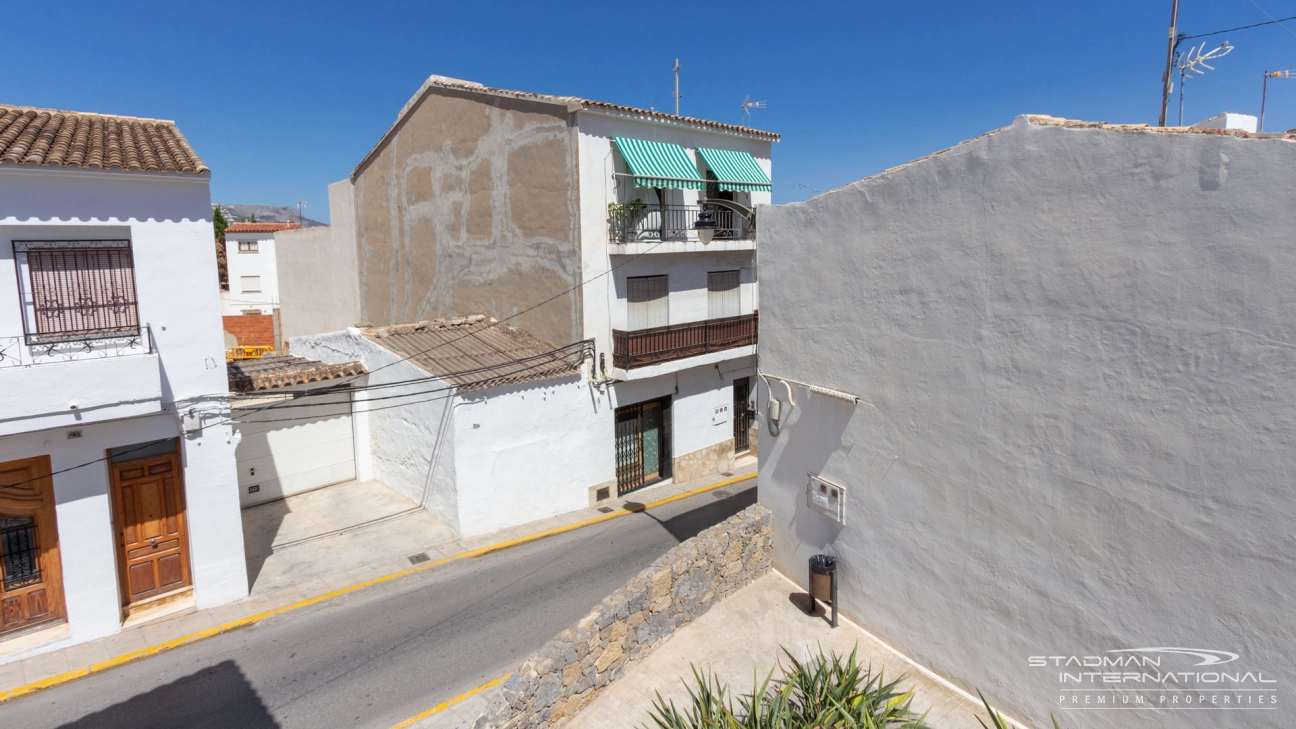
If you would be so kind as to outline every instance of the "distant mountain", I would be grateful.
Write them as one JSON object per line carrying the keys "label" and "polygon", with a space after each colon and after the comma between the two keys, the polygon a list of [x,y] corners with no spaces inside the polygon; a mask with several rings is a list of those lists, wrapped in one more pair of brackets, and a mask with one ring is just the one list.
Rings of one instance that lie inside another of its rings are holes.
{"label": "distant mountain", "polygon": [[[219,203],[228,222],[249,221],[254,215],[258,222],[298,222],[298,211],[296,207],[290,206],[275,206]],[[307,228],[327,225],[305,216],[302,220],[303,227]]]}

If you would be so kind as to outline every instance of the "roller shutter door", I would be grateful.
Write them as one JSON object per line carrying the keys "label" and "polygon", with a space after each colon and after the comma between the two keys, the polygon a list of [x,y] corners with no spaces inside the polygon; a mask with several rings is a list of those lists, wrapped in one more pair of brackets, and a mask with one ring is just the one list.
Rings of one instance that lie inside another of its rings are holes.
{"label": "roller shutter door", "polygon": [[267,403],[232,410],[241,439],[236,448],[241,506],[246,507],[332,484],[355,479],[356,475],[351,395],[348,390],[332,394],[298,398],[286,404],[293,406],[253,412]]}

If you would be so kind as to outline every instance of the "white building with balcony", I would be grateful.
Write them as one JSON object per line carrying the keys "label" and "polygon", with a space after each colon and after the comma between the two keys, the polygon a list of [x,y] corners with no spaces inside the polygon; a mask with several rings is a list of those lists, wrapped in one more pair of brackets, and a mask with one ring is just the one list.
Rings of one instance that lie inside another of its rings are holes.
{"label": "white building with balcony", "polygon": [[[758,315],[755,228],[757,207],[770,202],[772,132],[584,99],[489,88],[477,83],[431,76],[349,178],[330,186],[330,237],[297,250],[285,244],[278,253],[283,337],[321,360],[330,357],[318,336],[356,325],[379,328],[482,313],[519,328],[556,349],[582,341],[592,343],[582,379],[589,416],[578,419],[591,433],[572,465],[568,499],[538,498],[527,513],[538,519],[580,503],[597,503],[650,485],[726,472],[754,443],[749,436]],[[522,463],[499,472],[526,472]],[[550,434],[570,433],[570,423]],[[336,352],[339,362],[355,353]]]}
{"label": "white building with balcony", "polygon": [[91,639],[194,606],[207,608],[245,596],[248,589],[235,480],[218,299],[208,282],[214,264],[208,170],[171,121],[0,106],[0,664]]}

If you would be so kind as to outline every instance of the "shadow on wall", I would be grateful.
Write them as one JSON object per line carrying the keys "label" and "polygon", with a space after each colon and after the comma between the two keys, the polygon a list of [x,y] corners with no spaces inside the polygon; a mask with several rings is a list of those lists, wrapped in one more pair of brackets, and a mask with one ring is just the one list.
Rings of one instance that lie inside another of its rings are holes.
{"label": "shadow on wall", "polygon": [[230,660],[202,669],[145,693],[137,694],[126,700],[72,722],[62,725],[63,729],[105,729],[128,726],[137,729],[158,729],[179,727],[223,729],[228,726],[249,729],[277,727],[277,723],[252,686],[234,662]]}
{"label": "shadow on wall", "polygon": [[[807,485],[809,474],[820,475],[829,480],[833,480],[830,460],[837,454],[842,458],[848,457],[853,445],[843,445],[844,434],[860,406],[840,400],[812,394],[805,389],[794,385],[796,406],[790,409],[786,390],[780,395],[781,384],[774,388],[775,397],[783,401],[783,419],[780,426],[773,429],[767,416],[762,426],[769,436],[775,439],[774,447],[782,451],[783,456],[774,460],[775,469],[771,483],[787,483]],[[799,543],[811,545],[817,549],[835,541],[843,527],[825,518],[802,518],[808,510],[803,490],[791,495],[795,505],[790,526]]]}

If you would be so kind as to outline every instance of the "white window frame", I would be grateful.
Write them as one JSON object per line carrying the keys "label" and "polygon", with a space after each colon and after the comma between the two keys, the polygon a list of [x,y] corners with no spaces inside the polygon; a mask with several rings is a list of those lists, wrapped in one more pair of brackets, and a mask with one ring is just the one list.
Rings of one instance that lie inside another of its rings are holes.
{"label": "white window frame", "polygon": [[[261,279],[261,275],[240,275],[240,293],[263,293]],[[255,279],[255,288],[251,289],[247,288],[249,278],[250,279]]]}
{"label": "white window frame", "polygon": [[238,243],[238,251],[240,254],[245,253],[255,254],[259,252],[259,241],[254,240],[246,241],[240,240]]}

